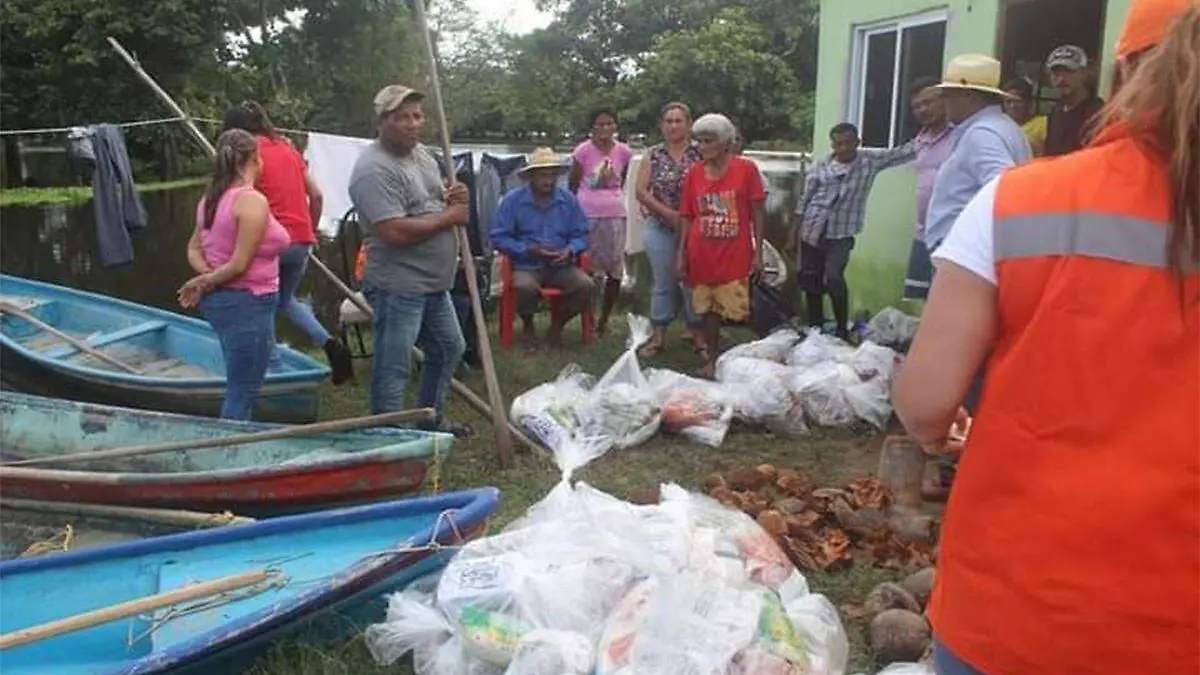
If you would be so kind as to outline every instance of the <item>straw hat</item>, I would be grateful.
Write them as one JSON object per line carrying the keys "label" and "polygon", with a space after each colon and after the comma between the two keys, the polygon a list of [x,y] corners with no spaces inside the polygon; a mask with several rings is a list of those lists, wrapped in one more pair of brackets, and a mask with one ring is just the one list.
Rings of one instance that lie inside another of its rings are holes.
{"label": "straw hat", "polygon": [[992,57],[980,54],[963,54],[953,58],[946,67],[943,82],[936,86],[941,89],[965,89],[983,92],[1005,98],[1010,98],[1009,94],[999,88],[1001,83],[1001,63]]}
{"label": "straw hat", "polygon": [[529,172],[536,169],[554,169],[558,171],[564,171],[567,167],[558,157],[552,149],[547,147],[535,149],[527,158],[527,164],[518,171],[519,175],[524,176]]}

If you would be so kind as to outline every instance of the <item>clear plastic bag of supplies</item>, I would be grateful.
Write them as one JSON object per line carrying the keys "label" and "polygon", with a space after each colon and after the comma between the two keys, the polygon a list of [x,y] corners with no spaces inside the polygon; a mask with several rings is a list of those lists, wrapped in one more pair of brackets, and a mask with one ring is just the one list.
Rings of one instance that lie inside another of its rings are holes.
{"label": "clear plastic bag of supplies", "polygon": [[854,351],[853,347],[836,337],[825,335],[813,329],[800,343],[791,348],[785,357],[785,364],[792,367],[810,367],[832,361],[843,361],[849,358]]}
{"label": "clear plastic bag of supplies", "polygon": [[522,637],[515,655],[504,675],[590,675],[594,662],[593,643],[588,637],[578,633],[553,630],[535,630]]}
{"label": "clear plastic bag of supplies", "polygon": [[733,419],[733,407],[723,388],[715,383],[694,378],[669,370],[650,369],[645,373],[651,388],[658,398],[662,411],[662,429],[668,432],[679,434],[699,443],[718,448],[723,442]]}
{"label": "clear plastic bag of supplies", "polygon": [[465,653],[462,642],[454,627],[432,603],[432,598],[426,593],[410,589],[388,596],[386,621],[367,627],[363,639],[378,665],[391,665],[409,652],[413,652],[414,669],[417,675],[498,675],[499,672],[481,663],[473,663]]}
{"label": "clear plastic bag of supplies", "polygon": [[762,339],[737,345],[720,355],[720,359],[747,358],[761,359],[778,363],[783,363],[787,355],[801,338],[800,334],[791,328],[781,328]]}
{"label": "clear plastic bag of supplies", "polygon": [[[881,670],[875,675],[935,675],[935,671],[932,665],[916,663],[894,663]],[[865,673],[860,675],[866,675]]]}
{"label": "clear plastic bag of supplies", "polygon": [[762,609],[764,590],[750,586],[736,586],[710,583],[702,576],[679,575],[660,579],[645,608],[643,625],[634,640],[630,655],[630,670],[635,673],[653,673],[657,675],[724,675],[738,652],[754,640]]}
{"label": "clear plastic bag of supplies", "polygon": [[746,358],[733,358],[719,361],[716,370],[716,379],[724,385],[727,396],[733,407],[735,417],[746,422],[763,425],[775,432],[791,436],[802,435],[808,432],[804,417],[804,409],[788,387],[788,380],[792,373],[791,369],[777,363],[760,359]]}
{"label": "clear plastic bag of supplies", "polygon": [[579,426],[574,407],[586,397],[595,385],[595,379],[581,370],[578,365],[570,364],[564,368],[553,382],[547,382],[525,392],[514,399],[510,409],[510,417],[513,422],[524,428],[552,449],[561,436],[574,434]]}
{"label": "clear plastic bag of supplies", "polygon": [[651,335],[650,321],[644,317],[629,315],[630,334],[627,349],[610,368],[586,397],[576,403],[574,407],[579,424],[580,433],[587,437],[606,436],[612,438],[615,447],[621,449],[636,446],[649,440],[658,430],[661,423],[661,408],[638,363],[637,350]]}
{"label": "clear plastic bag of supplies", "polygon": [[849,640],[837,610],[831,601],[822,594],[810,593],[795,597],[784,603],[787,615],[808,658],[810,675],[837,675],[845,672],[849,662]]}
{"label": "clear plastic bag of supplies", "polygon": [[897,365],[902,357],[892,349],[872,342],[866,341],[853,351],[845,362],[852,367],[862,379],[867,380],[880,377],[889,382],[893,377]]}
{"label": "clear plastic bag of supplies", "polygon": [[789,382],[790,389],[802,402],[804,409],[811,420],[817,425],[832,427],[843,427],[851,424],[859,417],[846,390],[861,384],[861,380],[852,367],[842,363],[824,362],[808,368],[794,370]]}
{"label": "clear plastic bag of supplies", "polygon": [[902,350],[912,343],[919,325],[919,320],[893,307],[887,307],[876,315],[868,322],[865,333],[865,338],[882,345]]}
{"label": "clear plastic bag of supplies", "polygon": [[876,378],[847,387],[844,391],[844,395],[857,418],[867,422],[881,430],[886,428],[891,419],[893,410],[890,398],[890,390],[889,381],[881,376]]}

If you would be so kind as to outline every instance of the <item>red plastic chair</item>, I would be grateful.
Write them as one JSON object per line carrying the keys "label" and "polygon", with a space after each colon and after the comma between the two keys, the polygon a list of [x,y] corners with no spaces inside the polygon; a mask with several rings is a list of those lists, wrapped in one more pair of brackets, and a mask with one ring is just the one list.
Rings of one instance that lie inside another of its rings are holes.
{"label": "red plastic chair", "polygon": [[[505,254],[498,254],[500,261],[500,273],[501,287],[500,294],[499,327],[501,346],[506,351],[511,351],[515,345],[514,322],[517,310],[517,299],[513,284],[513,270],[511,261]],[[586,308],[580,315],[582,341],[585,345],[593,341],[594,334],[594,319],[592,303],[590,298]],[[540,291],[541,296],[548,305],[553,316],[559,316],[564,310],[561,303],[561,289],[542,287]],[[587,255],[582,253],[577,266],[582,269],[587,269]]]}

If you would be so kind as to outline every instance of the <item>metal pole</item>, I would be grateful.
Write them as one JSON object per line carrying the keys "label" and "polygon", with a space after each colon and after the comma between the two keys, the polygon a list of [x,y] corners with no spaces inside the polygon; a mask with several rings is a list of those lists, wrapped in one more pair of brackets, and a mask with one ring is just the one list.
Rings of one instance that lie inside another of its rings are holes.
{"label": "metal pole", "polygon": [[[485,378],[492,411],[493,426],[499,459],[502,467],[507,467],[511,460],[511,445],[505,413],[506,408],[495,371],[488,331],[482,308],[474,259],[466,229],[463,225],[455,229],[467,283]],[[457,178],[451,148],[449,128],[442,96],[434,47],[426,15],[425,0],[414,0],[413,4],[419,29],[423,36],[429,69],[431,94],[438,115],[443,159],[448,177],[452,182]]]}

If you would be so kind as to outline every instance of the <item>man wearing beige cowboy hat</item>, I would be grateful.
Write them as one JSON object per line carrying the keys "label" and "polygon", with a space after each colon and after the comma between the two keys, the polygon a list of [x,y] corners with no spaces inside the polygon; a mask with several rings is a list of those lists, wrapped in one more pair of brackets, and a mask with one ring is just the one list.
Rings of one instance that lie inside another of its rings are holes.
{"label": "man wearing beige cowboy hat", "polygon": [[1004,113],[1002,102],[1009,95],[1001,89],[1001,63],[994,58],[978,54],[965,54],[953,58],[947,65],[941,88],[948,121],[955,126],[953,134],[954,149],[939,171],[935,181],[927,218],[926,242],[932,252],[945,239],[958,215],[969,200],[988,182],[1006,168],[1029,161],[1033,157],[1028,141],[1018,125]]}
{"label": "man wearing beige cowboy hat", "polygon": [[[956,126],[952,134],[953,150],[936,175],[927,217],[925,242],[931,254],[942,244],[964,207],[983,187],[1007,168],[1030,161],[1032,157],[1031,147],[1023,131],[1003,109],[1002,102],[1009,96],[1001,87],[1001,63],[992,57],[976,54],[964,54],[956,57],[947,65],[943,81],[938,87],[942,90],[947,119]],[[943,455],[937,476],[923,486],[923,494],[928,500],[941,501],[947,497],[954,474],[957,457]],[[977,376],[967,397],[966,408],[973,413],[982,380]]]}
{"label": "man wearing beige cowboy hat", "polygon": [[593,285],[592,279],[576,266],[578,256],[587,249],[589,228],[588,220],[574,194],[558,183],[568,168],[550,148],[538,148],[530,155],[527,164],[519,173],[527,184],[509,192],[502,200],[493,221],[491,237],[494,248],[510,258],[513,266],[513,284],[517,299],[518,312],[523,320],[523,344],[527,350],[535,350],[538,344],[533,319],[540,303],[542,287],[560,289],[564,311],[552,317],[546,339],[551,347],[559,346],[565,323],[585,310],[591,300]]}

